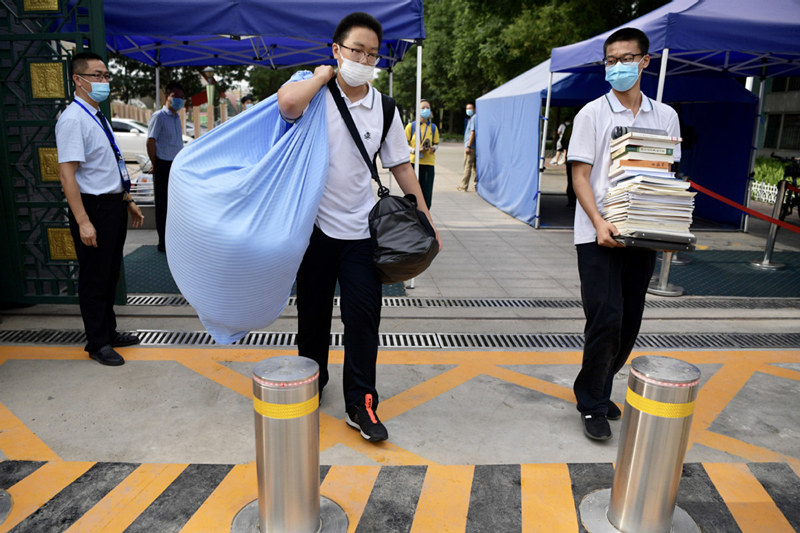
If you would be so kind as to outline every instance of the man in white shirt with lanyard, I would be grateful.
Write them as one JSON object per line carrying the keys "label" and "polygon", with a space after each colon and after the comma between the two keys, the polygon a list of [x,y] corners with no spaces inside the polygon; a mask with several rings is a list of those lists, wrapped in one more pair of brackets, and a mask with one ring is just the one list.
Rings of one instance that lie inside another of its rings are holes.
{"label": "man in white shirt with lanyard", "polygon": [[[567,159],[572,168],[574,190],[579,203],[575,211],[574,233],[586,325],[582,367],[573,386],[586,437],[596,440],[606,440],[612,438],[608,419],[615,420],[621,416],[620,410],[610,399],[614,375],[624,366],[634,346],[642,320],[646,292],[654,269],[656,257],[654,250],[622,247],[612,236],[620,234],[615,226],[602,218],[599,208],[609,187],[610,143],[613,127],[628,126],[665,130],[671,136],[681,136],[677,113],[670,107],[650,99],[640,90],[641,74],[649,63],[649,40],[643,32],[635,28],[623,28],[610,35],[604,45],[604,63],[606,67],[606,79],[613,86],[610,92],[586,105],[575,118]],[[674,154],[676,162],[680,160],[680,147],[676,146]]]}
{"label": "man in white shirt with lanyard", "polygon": [[278,92],[278,103],[281,114],[289,123],[299,119],[318,90],[326,90],[326,106],[329,152],[328,177],[309,245],[297,275],[298,347],[300,355],[315,360],[320,366],[320,393],[328,381],[327,367],[334,292],[337,279],[341,289],[341,315],[344,326],[344,353],[343,383],[347,423],[370,442],[388,439],[388,432],[377,416],[376,366],[382,293],[380,280],[373,259],[373,249],[368,226],[368,214],[375,203],[370,170],[357,149],[331,94],[324,86],[334,77],[369,155],[375,154],[379,149],[383,166],[390,169],[403,192],[416,195],[418,208],[430,218],[420,187],[409,161],[409,155],[401,120],[396,110],[384,143],[380,145],[383,126],[382,96],[371,85],[382,37],[382,27],[375,18],[365,13],[353,13],[341,20],[333,36],[332,52],[338,63],[338,75],[330,65],[317,67],[312,78],[284,84]]}
{"label": "man in white shirt with lanyard", "polygon": [[99,103],[108,98],[110,74],[101,57],[91,52],[75,54],[71,62],[72,79],[75,85],[75,100],[62,112],[55,129],[59,163],[59,177],[69,206],[68,219],[79,263],[79,302],[87,340],[85,348],[91,358],[105,365],[116,366],[124,364],[124,358],[113,348],[138,344],[140,340],[134,335],[118,332],[113,308],[117,284],[120,274],[129,213],[134,228],[140,227],[144,218],[140,209],[131,199],[129,193],[130,183],[123,157],[116,144],[110,125],[99,109]]}

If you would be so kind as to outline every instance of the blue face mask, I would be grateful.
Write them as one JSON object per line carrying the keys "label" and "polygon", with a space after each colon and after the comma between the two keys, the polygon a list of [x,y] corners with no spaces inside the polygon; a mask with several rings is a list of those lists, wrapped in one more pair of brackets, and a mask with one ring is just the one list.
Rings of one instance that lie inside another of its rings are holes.
{"label": "blue face mask", "polygon": [[426,119],[430,118],[431,114],[431,109],[427,108],[420,110],[420,116],[425,119]]}
{"label": "blue face mask", "polygon": [[474,114],[474,110],[470,109],[468,109],[467,111],[466,109],[466,114],[468,117],[472,117]]}
{"label": "blue face mask", "polygon": [[627,64],[618,63],[612,67],[606,68],[605,78],[611,85],[614,89],[620,92],[624,92],[632,88],[636,82],[639,76],[639,62],[632,62]]}
{"label": "blue face mask", "polygon": [[[91,85],[91,92],[88,93],[88,95],[94,102],[99,103],[105,101],[108,97],[110,93],[110,84],[107,82],[89,82]],[[88,82],[90,80],[87,80],[81,76],[78,76],[83,80]]]}
{"label": "blue face mask", "polygon": [[185,101],[183,98],[175,97],[173,95],[172,100],[170,106],[175,112],[179,111],[184,105]]}

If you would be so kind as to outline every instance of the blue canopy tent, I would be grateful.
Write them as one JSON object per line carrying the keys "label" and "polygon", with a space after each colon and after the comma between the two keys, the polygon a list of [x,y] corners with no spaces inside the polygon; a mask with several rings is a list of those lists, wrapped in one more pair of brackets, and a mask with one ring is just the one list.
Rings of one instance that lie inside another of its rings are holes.
{"label": "blue canopy tent", "polygon": [[[715,72],[726,76],[757,77],[786,76],[800,71],[800,0],[676,0],[624,25],[639,28],[650,38],[651,70],[659,73],[655,96],[660,102],[666,87],[686,75],[699,72]],[[751,141],[747,151],[749,166],[740,166],[729,159],[731,154],[738,155],[743,149],[730,131],[707,124],[697,117],[698,153],[683,160],[680,169],[698,183],[723,194],[733,200],[745,204],[749,202],[749,176],[755,161],[755,146],[760,120],[751,120]],[[616,28],[584,41],[552,50],[550,67],[552,72],[602,72],[602,44]],[[736,209],[716,203],[702,196],[697,201],[696,214],[728,223],[738,217],[746,223]],[[761,82],[757,106],[759,119],[764,86]],[[713,120],[727,121],[728,117],[715,113]],[[682,115],[682,125],[686,125],[686,117]]]}
{"label": "blue canopy tent", "polygon": [[331,38],[339,20],[349,13],[356,11],[368,12],[382,22],[384,34],[380,52],[383,58],[382,68],[395,64],[416,41],[425,38],[422,0],[377,0],[367,3],[351,1],[313,0],[196,0],[189,2],[182,0],[104,0],[106,44],[109,50],[154,66],[226,65],[245,64],[282,68],[312,64],[336,64],[330,53]]}
{"label": "blue canopy tent", "polygon": [[[541,188],[539,171],[541,159],[537,151],[542,139],[542,106],[579,106],[608,92],[609,87],[602,72],[553,73],[551,99],[547,101],[550,78],[550,59],[478,99],[478,175],[478,193],[496,207],[537,228],[543,223],[540,217]],[[711,73],[696,73],[671,80],[665,89],[664,100],[675,104],[679,111],[686,139],[684,143],[682,169],[687,167],[702,171],[717,169],[729,165],[734,168],[746,168],[748,162],[752,119],[755,115],[756,97],[733,79]],[[738,225],[738,212],[721,217],[713,210],[719,207],[712,202],[706,215],[706,200],[698,199],[697,215],[725,225]],[[657,82],[655,76],[647,76],[641,83],[646,94],[655,94]],[[717,157],[704,157],[704,154],[725,154]]]}
{"label": "blue canopy tent", "polygon": [[[159,67],[221,65],[251,65],[277,69],[304,65],[337,64],[331,53],[331,40],[337,24],[347,14],[358,11],[369,13],[381,22],[383,29],[380,68],[389,70],[389,93],[392,93],[392,68],[413,45],[417,43],[417,111],[421,97],[422,41],[425,37],[423,0],[374,0],[368,3],[345,0],[197,0],[190,2],[183,0],[103,0],[107,49],[155,67],[156,101],[160,101]],[[76,25],[75,20],[66,22],[64,28],[68,30]],[[76,0],[69,0],[68,4],[73,7]],[[419,128],[419,114],[415,119]]]}

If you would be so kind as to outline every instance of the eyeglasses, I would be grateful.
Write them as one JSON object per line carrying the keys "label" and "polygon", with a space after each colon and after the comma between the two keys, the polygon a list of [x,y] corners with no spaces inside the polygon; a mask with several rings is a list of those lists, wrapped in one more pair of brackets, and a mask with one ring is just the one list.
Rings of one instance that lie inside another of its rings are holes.
{"label": "eyeglasses", "polygon": [[633,62],[636,56],[642,56],[645,54],[639,53],[633,54],[629,53],[619,57],[608,56],[603,59],[603,64],[606,66],[615,66],[618,62],[624,64],[629,64]]}
{"label": "eyeglasses", "polygon": [[112,80],[112,76],[110,73],[98,74],[81,73],[77,75],[98,80],[102,79],[108,81]]}
{"label": "eyeglasses", "polygon": [[367,53],[361,50],[355,49],[347,46],[340,43],[339,46],[346,49],[350,50],[352,56],[355,61],[360,63],[365,62],[369,65],[373,66],[378,64],[380,60],[380,56],[376,54]]}

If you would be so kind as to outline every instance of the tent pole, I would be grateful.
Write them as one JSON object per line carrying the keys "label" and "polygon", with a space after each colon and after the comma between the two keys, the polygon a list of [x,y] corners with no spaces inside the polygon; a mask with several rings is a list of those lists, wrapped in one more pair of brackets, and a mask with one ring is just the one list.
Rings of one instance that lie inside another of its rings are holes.
{"label": "tent pole", "polygon": [[663,92],[666,75],[669,52],[669,48],[664,48],[662,52],[660,70],[658,83],[657,96],[656,98],[657,102],[662,102]]}
{"label": "tent pole", "polygon": [[[744,203],[747,208],[750,204],[750,193],[754,176],[754,167],[756,158],[762,118],[762,108],[764,99],[765,85],[765,78],[763,75],[760,79],[757,105],[756,118],[753,130],[753,139],[751,145],[751,151],[749,165],[748,178]],[[747,233],[749,224],[749,215],[742,213],[742,231]]]}
{"label": "tent pole", "polygon": [[158,65],[155,65],[155,110],[158,110],[160,107],[160,70]]}
{"label": "tent pole", "polygon": [[422,47],[421,43],[417,43],[417,58],[416,81],[416,85],[415,126],[417,134],[415,134],[415,163],[414,168],[417,178],[419,174],[419,157],[420,143],[419,139],[420,125],[420,113],[419,115],[421,100],[421,85],[422,63]]}
{"label": "tent pole", "polygon": [[545,111],[541,121],[542,125],[541,132],[541,145],[539,163],[537,170],[537,186],[536,193],[538,197],[536,205],[536,213],[534,223],[534,228],[538,229],[540,225],[541,187],[542,178],[541,174],[545,166],[545,150],[548,131],[549,113],[551,98],[553,74],[551,71],[549,75]]}

